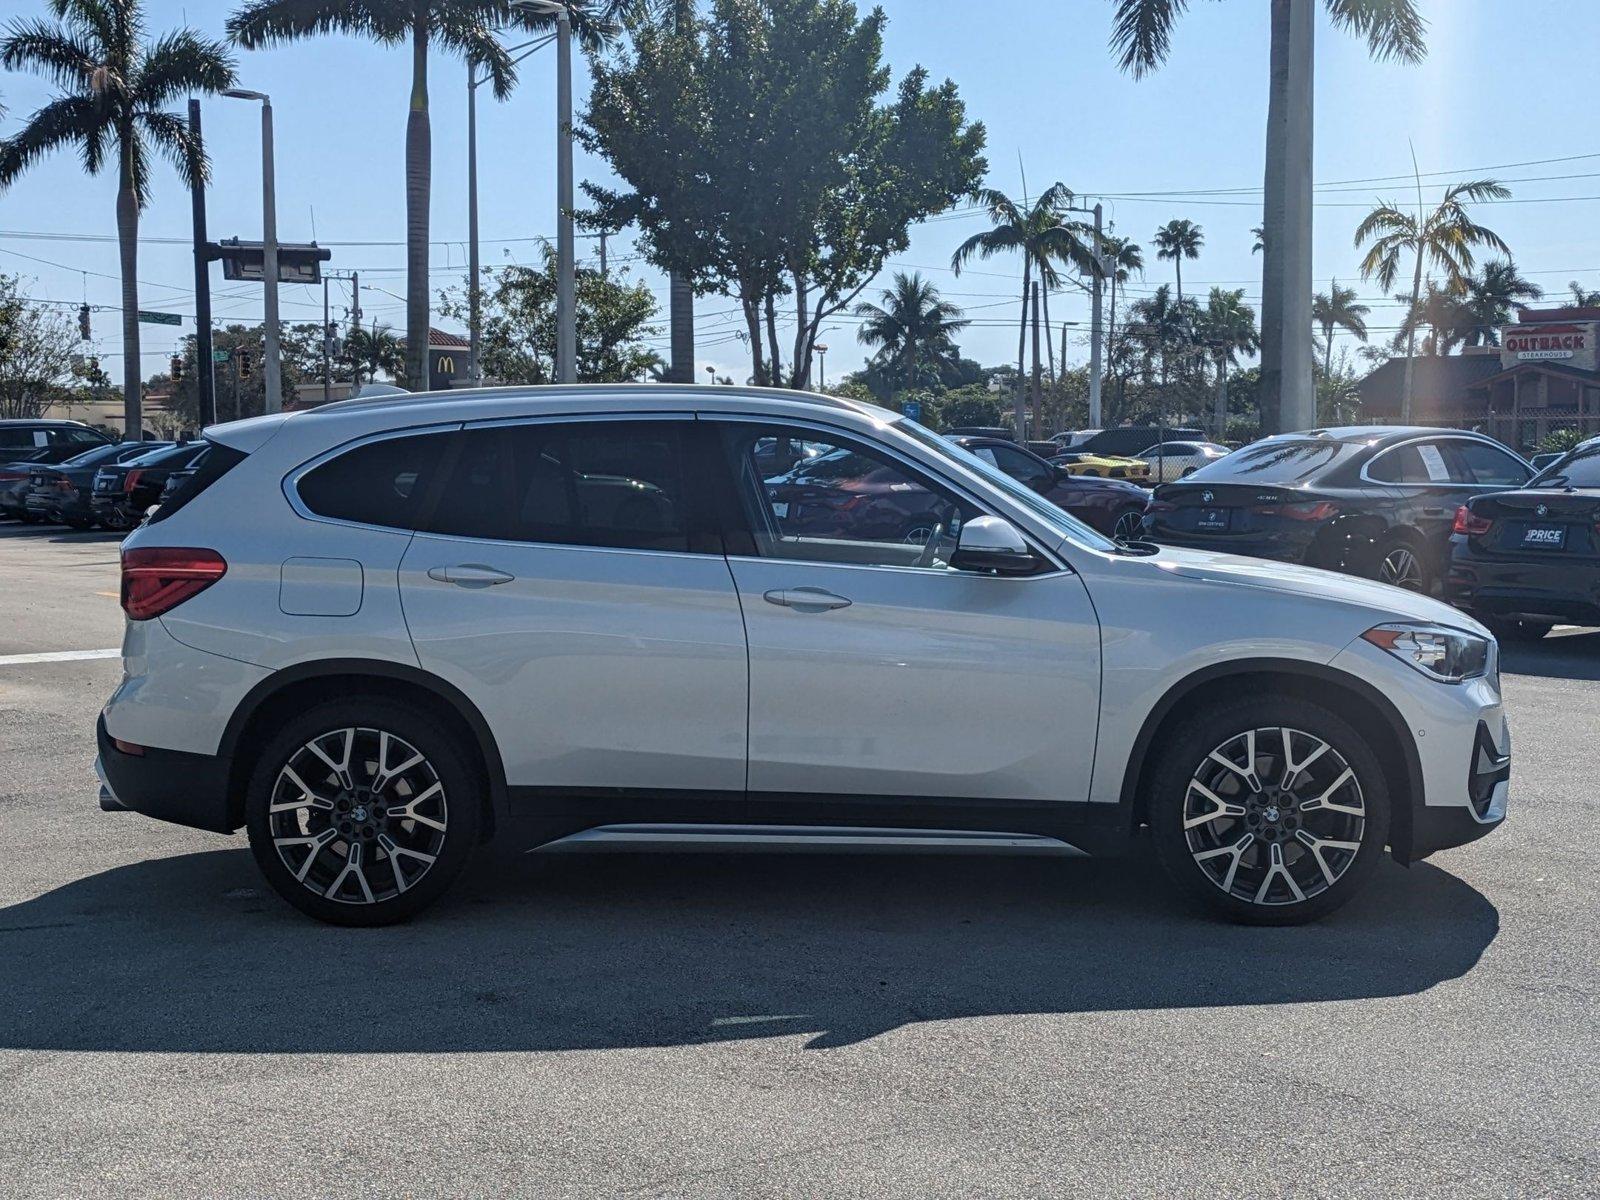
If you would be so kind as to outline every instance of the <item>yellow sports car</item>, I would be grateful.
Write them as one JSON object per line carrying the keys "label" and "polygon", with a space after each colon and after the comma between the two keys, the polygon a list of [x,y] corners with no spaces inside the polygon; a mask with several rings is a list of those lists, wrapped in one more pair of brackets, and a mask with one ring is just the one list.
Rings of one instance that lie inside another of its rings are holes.
{"label": "yellow sports car", "polygon": [[1114,455],[1103,455],[1087,452],[1069,450],[1061,452],[1052,457],[1050,461],[1066,470],[1068,474],[1127,480],[1137,483],[1148,483],[1151,471],[1150,464],[1140,459]]}

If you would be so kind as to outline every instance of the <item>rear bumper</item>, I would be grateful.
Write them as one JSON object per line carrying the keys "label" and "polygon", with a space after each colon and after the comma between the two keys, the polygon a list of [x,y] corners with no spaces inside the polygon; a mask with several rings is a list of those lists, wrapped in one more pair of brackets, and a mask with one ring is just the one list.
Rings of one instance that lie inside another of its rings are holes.
{"label": "rear bumper", "polygon": [[140,755],[120,751],[108,734],[103,714],[97,722],[98,758],[95,769],[118,807],[135,811],[154,818],[186,826],[222,833],[232,833],[239,825],[231,818],[228,785],[231,763],[227,758],[146,747]]}
{"label": "rear bumper", "polygon": [[1301,565],[1321,565],[1312,560],[1313,537],[1298,538],[1281,536],[1248,536],[1230,537],[1196,536],[1163,528],[1152,528],[1148,517],[1145,525],[1150,539],[1161,545],[1218,553],[1224,553]]}
{"label": "rear bumper", "polygon": [[92,516],[97,520],[114,528],[130,528],[137,525],[142,514],[118,497],[94,496],[90,502]]}
{"label": "rear bumper", "polygon": [[1458,543],[1454,546],[1447,581],[1449,598],[1460,607],[1494,616],[1544,618],[1578,624],[1600,624],[1600,564],[1590,560],[1560,561],[1497,560],[1477,556],[1469,547]]}

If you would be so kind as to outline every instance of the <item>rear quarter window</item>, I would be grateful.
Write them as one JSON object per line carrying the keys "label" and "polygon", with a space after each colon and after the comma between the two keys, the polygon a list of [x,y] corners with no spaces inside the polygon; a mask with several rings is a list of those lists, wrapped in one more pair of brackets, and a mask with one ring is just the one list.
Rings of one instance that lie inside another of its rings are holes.
{"label": "rear quarter window", "polygon": [[1336,468],[1343,468],[1355,461],[1367,450],[1366,442],[1342,441],[1331,438],[1290,435],[1265,439],[1210,462],[1189,476],[1187,482],[1235,482],[1247,484],[1298,483],[1322,476]]}
{"label": "rear quarter window", "polygon": [[435,476],[450,434],[444,431],[385,438],[361,444],[309,470],[299,480],[296,488],[300,501],[315,515],[362,524],[399,529],[416,529],[422,500]]}

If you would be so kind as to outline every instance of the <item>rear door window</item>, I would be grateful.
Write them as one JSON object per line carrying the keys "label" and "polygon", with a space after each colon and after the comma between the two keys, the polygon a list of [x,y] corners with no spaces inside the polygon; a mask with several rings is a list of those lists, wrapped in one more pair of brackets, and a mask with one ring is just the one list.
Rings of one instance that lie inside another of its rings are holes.
{"label": "rear door window", "polygon": [[467,429],[460,434],[458,452],[427,525],[428,531],[453,536],[618,549],[687,552],[698,547],[694,532],[704,524],[695,517],[696,498],[691,481],[688,423],[676,421],[549,422]]}
{"label": "rear door window", "polygon": [[415,529],[423,497],[439,466],[449,433],[441,431],[381,439],[365,443],[311,469],[298,481],[297,492],[306,509],[318,515],[354,523],[398,529]]}
{"label": "rear door window", "polygon": [[1511,454],[1487,443],[1468,439],[1459,439],[1451,442],[1451,447],[1466,473],[1467,480],[1480,485],[1520,487],[1531,477],[1528,468]]}

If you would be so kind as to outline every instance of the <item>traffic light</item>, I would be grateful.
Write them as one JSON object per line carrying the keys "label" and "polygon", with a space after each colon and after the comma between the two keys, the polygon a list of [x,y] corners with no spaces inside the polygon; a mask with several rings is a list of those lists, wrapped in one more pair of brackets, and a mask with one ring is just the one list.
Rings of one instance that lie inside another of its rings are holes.
{"label": "traffic light", "polygon": [[91,339],[90,308],[86,303],[80,306],[78,317],[78,321],[81,339],[86,341]]}
{"label": "traffic light", "polygon": [[252,360],[249,350],[241,348],[236,351],[238,379],[245,380],[250,379],[252,368]]}
{"label": "traffic light", "polygon": [[174,354],[171,358],[171,377],[175,383],[180,381],[183,375],[184,369],[184,358],[180,355]]}

